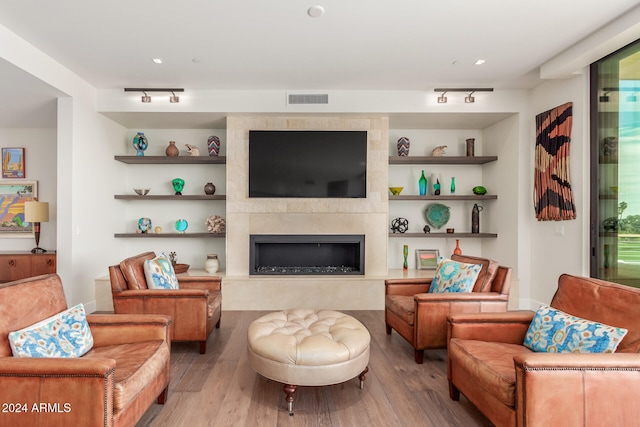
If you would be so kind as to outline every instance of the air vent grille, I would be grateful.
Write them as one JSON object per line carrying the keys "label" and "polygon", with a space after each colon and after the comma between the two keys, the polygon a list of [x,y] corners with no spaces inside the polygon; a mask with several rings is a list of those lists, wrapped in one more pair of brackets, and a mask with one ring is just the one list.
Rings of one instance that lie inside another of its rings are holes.
{"label": "air vent grille", "polygon": [[328,94],[288,94],[288,105],[299,104],[328,104]]}

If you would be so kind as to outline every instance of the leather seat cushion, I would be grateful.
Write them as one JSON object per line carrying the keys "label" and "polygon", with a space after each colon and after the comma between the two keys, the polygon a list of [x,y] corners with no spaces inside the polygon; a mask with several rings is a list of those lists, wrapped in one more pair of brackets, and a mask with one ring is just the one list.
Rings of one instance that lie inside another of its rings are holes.
{"label": "leather seat cushion", "polygon": [[162,340],[154,340],[134,343],[95,347],[82,358],[103,358],[116,360],[116,365],[114,381],[114,411],[123,408],[140,393],[156,378],[163,375],[163,371],[168,368],[169,358],[169,348]]}
{"label": "leather seat cushion", "polygon": [[453,364],[464,367],[465,372],[471,376],[471,380],[509,407],[515,407],[515,387],[516,379],[513,355],[532,352],[523,345],[452,338],[449,343],[448,352]]}
{"label": "leather seat cushion", "polygon": [[412,326],[414,325],[414,315],[415,305],[413,296],[395,295],[385,295],[385,309],[393,313],[400,318],[406,323]]}

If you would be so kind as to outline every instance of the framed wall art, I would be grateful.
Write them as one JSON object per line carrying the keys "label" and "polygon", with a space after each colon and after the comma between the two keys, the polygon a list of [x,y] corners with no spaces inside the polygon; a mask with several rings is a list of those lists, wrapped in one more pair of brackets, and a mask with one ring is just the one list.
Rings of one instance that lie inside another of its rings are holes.
{"label": "framed wall art", "polygon": [[25,222],[24,206],[25,202],[36,200],[37,194],[37,181],[0,181],[0,238],[34,238],[34,229],[33,224]]}
{"label": "framed wall art", "polygon": [[25,163],[25,148],[2,148],[2,179],[13,178],[23,179],[26,178]]}
{"label": "framed wall art", "polygon": [[436,269],[439,254],[439,250],[433,249],[416,249],[416,269],[421,270]]}

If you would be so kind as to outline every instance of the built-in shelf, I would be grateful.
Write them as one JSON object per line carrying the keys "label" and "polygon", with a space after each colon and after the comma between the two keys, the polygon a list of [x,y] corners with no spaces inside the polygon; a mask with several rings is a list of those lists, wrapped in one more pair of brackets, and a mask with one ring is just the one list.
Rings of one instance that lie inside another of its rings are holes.
{"label": "built-in shelf", "polygon": [[461,165],[478,165],[485,164],[490,162],[497,161],[498,157],[496,156],[389,156],[389,164],[407,165],[410,164],[431,164],[454,165],[456,164]]}
{"label": "built-in shelf", "polygon": [[225,238],[226,233],[192,232],[194,233],[185,232],[187,233],[115,233],[113,237],[120,238],[204,238],[202,237],[211,238]]}
{"label": "built-in shelf", "polygon": [[432,201],[443,200],[452,201],[456,200],[460,201],[475,200],[494,200],[499,197],[496,195],[426,195],[422,196],[418,195],[400,195],[396,196],[390,195],[389,198],[390,201],[413,201],[434,200]]}
{"label": "built-in shelf", "polygon": [[226,156],[177,156],[173,157],[167,156],[129,156],[115,155],[114,159],[121,162],[129,164],[226,164]]}
{"label": "built-in shelf", "polygon": [[127,200],[226,200],[226,195],[147,195],[143,196],[137,195],[114,195],[114,199]]}
{"label": "built-in shelf", "polygon": [[404,238],[497,238],[497,233],[453,233],[439,232],[437,233],[389,233],[389,237],[399,238],[403,237]]}

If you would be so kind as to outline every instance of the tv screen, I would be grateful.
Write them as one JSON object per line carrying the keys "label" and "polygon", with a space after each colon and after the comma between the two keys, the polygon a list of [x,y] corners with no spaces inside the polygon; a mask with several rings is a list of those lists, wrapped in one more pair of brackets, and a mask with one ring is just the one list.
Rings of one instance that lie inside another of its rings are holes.
{"label": "tv screen", "polygon": [[249,134],[249,197],[296,198],[366,198],[367,131],[286,131],[252,130]]}

